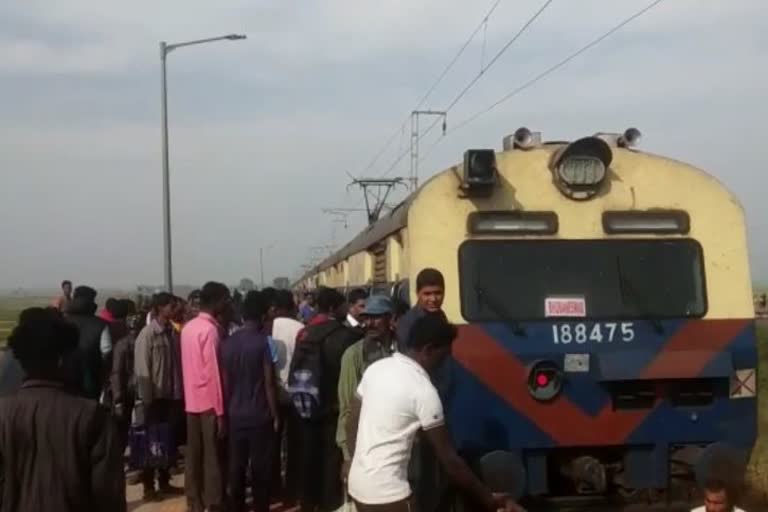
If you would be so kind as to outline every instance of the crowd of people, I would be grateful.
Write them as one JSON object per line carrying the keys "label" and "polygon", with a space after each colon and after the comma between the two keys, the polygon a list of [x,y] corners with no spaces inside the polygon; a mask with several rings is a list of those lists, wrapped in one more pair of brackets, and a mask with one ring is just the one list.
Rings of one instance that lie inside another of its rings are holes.
{"label": "crowd of people", "polygon": [[[0,399],[0,511],[125,511],[125,478],[142,485],[147,502],[185,493],[189,511],[244,511],[250,487],[249,508],[261,512],[269,510],[270,502],[297,503],[302,512],[333,512],[346,504],[361,512],[441,510],[428,502],[436,483],[430,478],[438,471],[461,491],[473,510],[522,511],[512,499],[492,492],[457,455],[446,427],[439,387],[457,331],[441,310],[446,287],[441,272],[425,268],[416,279],[417,304],[412,308],[398,300],[356,289],[346,295],[327,287],[297,299],[290,291],[270,289],[233,295],[226,285],[210,281],[184,299],[161,291],[147,305],[110,298],[98,312],[95,289],[66,282],[52,307],[25,309],[8,342],[26,377],[18,390]],[[729,504],[724,485],[711,483],[707,502]],[[170,477],[184,466],[184,489],[173,488]],[[708,507],[706,512],[730,509]]]}

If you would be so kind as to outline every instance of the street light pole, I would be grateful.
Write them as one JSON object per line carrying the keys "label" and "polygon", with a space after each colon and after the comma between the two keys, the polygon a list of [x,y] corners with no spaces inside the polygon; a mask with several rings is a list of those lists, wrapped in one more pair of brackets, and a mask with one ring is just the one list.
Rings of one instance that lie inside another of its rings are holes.
{"label": "street light pole", "polygon": [[161,112],[162,134],[162,164],[163,168],[162,183],[163,205],[163,226],[164,248],[164,282],[165,288],[169,293],[173,293],[172,262],[171,224],[170,217],[170,188],[169,165],[168,132],[167,107],[167,93],[166,64],[168,49],[166,41],[160,42],[161,62]]}
{"label": "street light pole", "polygon": [[173,293],[172,259],[170,200],[169,152],[168,145],[168,123],[167,100],[167,55],[176,48],[224,40],[239,40],[246,39],[246,35],[230,34],[230,35],[172,44],[168,44],[164,41],[160,42],[161,66],[161,121],[162,139],[163,191],[163,227],[164,249],[164,286],[169,293]]}

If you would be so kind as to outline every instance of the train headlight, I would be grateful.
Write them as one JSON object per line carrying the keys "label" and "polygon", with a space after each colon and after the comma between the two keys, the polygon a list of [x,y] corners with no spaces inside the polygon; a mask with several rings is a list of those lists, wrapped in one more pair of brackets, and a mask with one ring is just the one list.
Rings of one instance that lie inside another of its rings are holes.
{"label": "train headlight", "polygon": [[490,149],[480,149],[478,150],[467,150],[464,155],[463,176],[462,188],[471,196],[490,195],[497,180],[497,168],[495,151]]}
{"label": "train headlight", "polygon": [[596,137],[586,137],[578,140],[570,144],[556,156],[553,168],[555,176],[555,182],[559,189],[567,196],[576,200],[590,199],[598,193],[605,180],[612,158],[612,153],[608,143]]}
{"label": "train headlight", "polygon": [[599,185],[605,177],[606,167],[600,159],[591,156],[581,155],[575,155],[564,159],[558,166],[557,170],[559,179],[567,186],[573,188],[578,187]]}

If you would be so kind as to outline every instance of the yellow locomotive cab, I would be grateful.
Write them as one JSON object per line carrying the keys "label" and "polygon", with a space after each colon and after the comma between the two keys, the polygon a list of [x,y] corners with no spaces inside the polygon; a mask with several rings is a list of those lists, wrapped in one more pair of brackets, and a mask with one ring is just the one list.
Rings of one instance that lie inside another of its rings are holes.
{"label": "yellow locomotive cab", "polygon": [[492,454],[503,453],[507,472],[519,476],[513,495],[541,498],[572,496],[632,496],[642,489],[660,489],[671,494],[679,483],[680,467],[701,480],[715,453],[731,452],[742,470],[756,437],[757,410],[755,378],[757,359],[744,212],[736,198],[711,175],[692,165],[634,149],[641,134],[632,128],[621,134],[600,133],[571,142],[543,143],[539,134],[523,128],[504,139],[504,151],[467,150],[461,163],[435,175],[395,209],[308,273],[298,284],[300,288],[332,287],[344,290],[361,287],[416,300],[415,277],[424,268],[437,268],[445,276],[444,312],[459,328],[444,399],[448,424],[461,455],[481,465]]}

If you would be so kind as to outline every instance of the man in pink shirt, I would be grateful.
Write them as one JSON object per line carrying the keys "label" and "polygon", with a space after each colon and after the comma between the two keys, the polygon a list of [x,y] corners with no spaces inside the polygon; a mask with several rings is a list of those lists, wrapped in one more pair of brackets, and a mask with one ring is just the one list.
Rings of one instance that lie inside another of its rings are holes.
{"label": "man in pink shirt", "polygon": [[201,512],[205,509],[212,512],[221,510],[224,504],[223,463],[221,449],[221,439],[225,436],[222,382],[219,369],[218,351],[223,332],[222,326],[215,319],[226,313],[231,306],[230,290],[222,283],[210,282],[205,284],[200,293],[200,313],[183,327],[181,334],[181,351],[185,405],[187,417],[187,442],[185,484],[189,510],[193,512]]}

